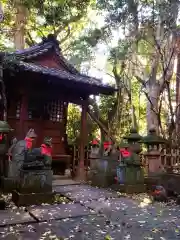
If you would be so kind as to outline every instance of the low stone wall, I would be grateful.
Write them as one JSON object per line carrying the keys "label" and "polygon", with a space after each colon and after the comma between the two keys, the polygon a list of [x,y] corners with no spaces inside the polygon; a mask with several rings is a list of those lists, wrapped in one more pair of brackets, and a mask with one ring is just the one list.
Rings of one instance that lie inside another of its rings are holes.
{"label": "low stone wall", "polygon": [[166,173],[168,174],[163,174],[161,177],[160,181],[161,183],[165,188],[170,187],[171,189],[172,190],[179,194],[180,194],[180,174],[174,174]]}
{"label": "low stone wall", "polygon": [[180,174],[168,173],[162,173],[164,174],[155,175],[157,176],[149,177],[145,178],[145,184],[147,185],[147,189],[150,190],[151,190],[152,185],[161,185],[165,187],[166,189],[170,189],[178,194],[180,194]]}

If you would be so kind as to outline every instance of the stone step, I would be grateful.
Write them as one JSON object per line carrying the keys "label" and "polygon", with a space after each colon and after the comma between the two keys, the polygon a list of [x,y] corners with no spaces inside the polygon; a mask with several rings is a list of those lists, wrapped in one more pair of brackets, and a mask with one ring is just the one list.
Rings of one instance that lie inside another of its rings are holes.
{"label": "stone step", "polygon": [[36,206],[32,207],[28,207],[27,210],[31,215],[32,216],[39,221],[49,221],[55,219],[62,219],[75,217],[91,215],[91,214],[95,214],[95,211],[92,211],[90,210],[78,203],[70,203],[68,204],[64,204],[46,205]]}
{"label": "stone step", "polygon": [[14,225],[19,224],[32,223],[37,221],[32,217],[31,217],[29,213],[22,211],[7,209],[9,210],[1,210],[0,213],[0,226]]}
{"label": "stone step", "polygon": [[78,202],[82,201],[82,202],[90,200],[96,200],[102,198],[106,199],[109,198],[118,197],[118,195],[116,192],[105,190],[107,189],[101,189],[97,188],[87,185],[81,184],[83,185],[79,185],[75,184],[77,185],[56,186],[54,186],[53,189],[55,192],[60,193],[73,200]]}
{"label": "stone step", "polygon": [[52,185],[54,186],[59,185],[57,186],[71,185],[76,185],[81,183],[79,182],[77,182],[71,179],[55,179],[57,180],[53,180]]}

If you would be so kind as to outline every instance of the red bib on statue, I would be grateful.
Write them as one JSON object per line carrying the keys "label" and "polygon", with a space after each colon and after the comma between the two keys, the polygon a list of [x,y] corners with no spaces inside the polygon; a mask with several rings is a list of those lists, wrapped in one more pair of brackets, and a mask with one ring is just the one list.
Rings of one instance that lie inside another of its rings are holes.
{"label": "red bib on statue", "polygon": [[32,147],[32,139],[27,137],[25,138],[26,146],[27,149],[31,149]]}
{"label": "red bib on statue", "polygon": [[127,150],[123,148],[121,149],[120,150],[120,151],[123,157],[130,157],[131,156],[131,152],[130,152]]}
{"label": "red bib on statue", "polygon": [[104,149],[107,149],[111,144],[112,146],[112,142],[104,142],[103,146],[104,144]]}
{"label": "red bib on statue", "polygon": [[42,144],[41,147],[41,153],[42,155],[51,156],[52,154],[52,147],[50,147],[44,144]]}

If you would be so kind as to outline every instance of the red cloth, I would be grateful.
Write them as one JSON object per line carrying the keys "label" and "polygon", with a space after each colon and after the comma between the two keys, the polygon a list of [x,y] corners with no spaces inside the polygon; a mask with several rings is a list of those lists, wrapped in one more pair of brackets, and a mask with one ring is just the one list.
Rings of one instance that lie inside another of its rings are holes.
{"label": "red cloth", "polygon": [[156,190],[152,193],[155,195],[158,195],[162,192],[160,190]]}
{"label": "red cloth", "polygon": [[31,149],[32,147],[32,141],[34,141],[30,138],[26,137],[25,139],[26,143],[26,147],[27,149]]}
{"label": "red cloth", "polygon": [[93,145],[98,145],[98,142],[95,138],[92,142]]}
{"label": "red cloth", "polygon": [[104,142],[103,146],[104,144],[104,149],[106,150],[111,144],[112,146],[112,142]]}
{"label": "red cloth", "polygon": [[3,134],[0,134],[0,140],[4,139],[3,138]]}
{"label": "red cloth", "polygon": [[123,157],[130,157],[131,156],[131,152],[130,152],[124,148],[121,148],[120,151]]}
{"label": "red cloth", "polygon": [[48,146],[44,144],[42,144],[41,147],[41,153],[42,155],[51,156],[52,154],[52,147]]}

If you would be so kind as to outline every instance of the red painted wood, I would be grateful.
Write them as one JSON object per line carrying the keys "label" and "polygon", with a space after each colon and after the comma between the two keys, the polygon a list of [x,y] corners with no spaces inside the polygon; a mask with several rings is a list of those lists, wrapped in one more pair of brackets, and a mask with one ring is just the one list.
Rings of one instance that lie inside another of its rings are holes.
{"label": "red painted wood", "polygon": [[55,55],[57,54],[53,52],[51,53],[47,53],[42,56],[37,57],[34,59],[29,62],[31,62],[36,64],[39,65],[46,67],[54,68],[68,71],[61,63],[57,55]]}
{"label": "red painted wood", "polygon": [[87,100],[84,100],[82,103],[81,120],[81,124],[80,141],[80,150],[79,163],[77,175],[77,178],[82,179],[86,178],[85,177],[84,161],[85,159],[85,147],[87,139],[87,112],[88,104]]}
{"label": "red painted wood", "polygon": [[24,138],[26,133],[25,134],[24,123],[28,118],[28,102],[27,95],[24,94],[22,97],[21,104],[20,116],[19,123],[19,131],[18,138],[19,136],[22,140]]}
{"label": "red painted wood", "polygon": [[[20,88],[24,94],[25,90],[26,88],[28,94],[23,95],[21,110],[20,119],[16,119],[16,103],[11,100],[12,102],[10,110],[8,114],[8,120],[10,124],[15,130],[13,134],[15,136],[19,139],[23,139],[26,133],[30,128],[34,128],[34,129],[38,136],[36,143],[36,147],[40,147],[42,143],[45,136],[49,136],[52,137],[53,150],[52,155],[67,155],[67,141],[64,141],[65,139],[67,119],[67,107],[69,106],[64,106],[64,120],[61,122],[57,122],[47,121],[39,119],[31,119],[33,120],[28,119],[28,101],[27,95],[33,95],[33,90],[26,85],[24,78],[27,79],[23,73],[21,84],[18,88],[13,90],[14,94],[18,94]],[[56,51],[52,51],[44,54],[28,61],[29,62],[46,67],[55,68],[68,71],[61,61],[59,57],[55,52]],[[41,88],[37,91],[38,95],[44,94],[45,96],[48,90],[47,94],[53,95],[53,90],[49,92],[49,89],[46,90]],[[70,92],[68,95],[72,95]],[[26,77],[30,78],[29,75]],[[58,97],[61,98],[61,96]]]}

